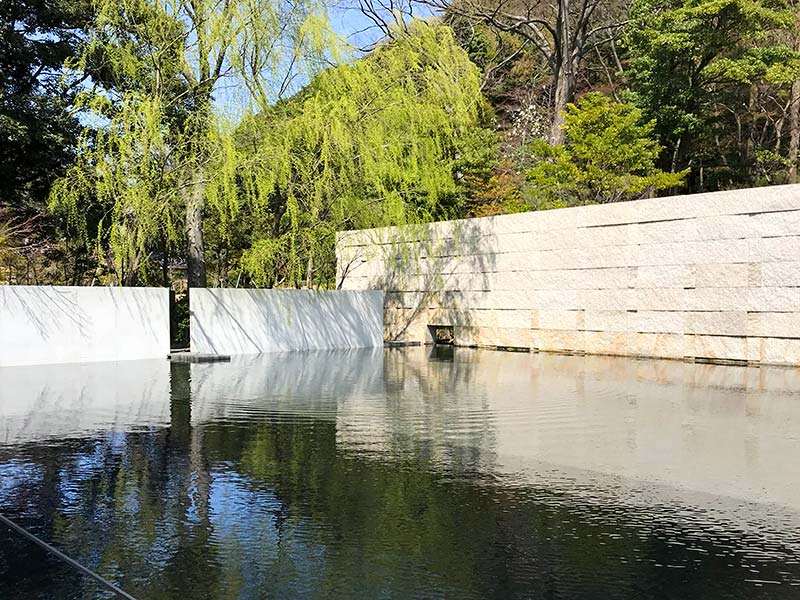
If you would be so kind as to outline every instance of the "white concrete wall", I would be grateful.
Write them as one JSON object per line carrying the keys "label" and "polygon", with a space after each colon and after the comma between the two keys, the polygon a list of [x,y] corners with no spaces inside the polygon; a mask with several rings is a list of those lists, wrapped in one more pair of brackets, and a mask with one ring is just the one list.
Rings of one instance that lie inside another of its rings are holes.
{"label": "white concrete wall", "polygon": [[170,351],[169,290],[164,288],[74,287],[0,286],[0,366],[126,360],[148,358],[165,358]]}
{"label": "white concrete wall", "polygon": [[800,184],[673,197],[447,222],[404,228],[389,228],[340,233],[337,246],[338,270],[344,289],[382,289],[386,291],[385,335],[388,340],[427,341],[429,325],[453,325],[457,344],[485,346],[513,346],[537,350],[742,361],[800,365]]}
{"label": "white concrete wall", "polygon": [[193,352],[231,355],[298,350],[373,347],[383,345],[382,327],[384,295],[383,291],[321,291],[299,290],[233,289],[193,289],[190,294],[190,347]]}

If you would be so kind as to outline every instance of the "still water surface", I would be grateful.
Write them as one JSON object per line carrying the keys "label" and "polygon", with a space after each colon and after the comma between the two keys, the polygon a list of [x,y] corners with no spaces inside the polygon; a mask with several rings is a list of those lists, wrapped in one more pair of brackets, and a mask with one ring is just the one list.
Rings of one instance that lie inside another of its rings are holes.
{"label": "still water surface", "polygon": [[[800,598],[800,370],[734,367],[610,358],[536,355],[460,349],[401,349],[271,355],[235,359],[232,363],[191,365],[152,361],[0,369],[0,510],[140,599],[235,598],[696,598],[701,599]],[[108,597],[95,585],[0,525],[0,599]]]}

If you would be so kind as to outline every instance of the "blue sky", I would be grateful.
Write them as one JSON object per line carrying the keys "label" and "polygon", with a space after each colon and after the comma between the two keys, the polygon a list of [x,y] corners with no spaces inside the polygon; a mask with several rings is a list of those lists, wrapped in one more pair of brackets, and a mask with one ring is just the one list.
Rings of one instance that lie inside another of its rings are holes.
{"label": "blue sky", "polygon": [[[331,24],[335,32],[357,47],[365,47],[380,39],[381,33],[374,23],[357,8],[357,3],[351,1],[348,5],[340,5],[329,9]],[[413,3],[413,15],[420,18],[426,18],[431,16],[435,13],[430,7]]]}
{"label": "blue sky", "polygon": [[[366,16],[358,8],[358,4],[353,0],[346,0],[343,2],[329,6],[328,11],[331,27],[334,32],[356,48],[368,48],[383,37],[382,31]],[[247,101],[247,94],[241,83],[230,79],[221,84],[215,92],[215,103],[220,113],[228,115],[234,121],[238,121],[242,114],[248,110]],[[425,18],[432,16],[434,12],[431,8],[414,4],[414,17]],[[295,88],[306,83],[301,79],[297,80]]]}

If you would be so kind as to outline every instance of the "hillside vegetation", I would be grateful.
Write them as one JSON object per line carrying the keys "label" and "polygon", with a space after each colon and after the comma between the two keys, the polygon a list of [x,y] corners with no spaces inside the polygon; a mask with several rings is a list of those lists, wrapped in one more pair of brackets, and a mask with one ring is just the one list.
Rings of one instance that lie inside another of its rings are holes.
{"label": "hillside vegetation", "polygon": [[[785,0],[497,0],[456,0],[384,6],[364,0],[355,7],[381,32],[367,48],[356,48],[328,27],[328,7],[313,0],[285,3],[274,0],[29,0],[0,4],[3,45],[0,54],[0,283],[166,285],[185,278],[190,286],[335,287],[335,231],[697,192],[797,182],[800,145],[800,6]],[[436,14],[422,21],[410,14]]]}

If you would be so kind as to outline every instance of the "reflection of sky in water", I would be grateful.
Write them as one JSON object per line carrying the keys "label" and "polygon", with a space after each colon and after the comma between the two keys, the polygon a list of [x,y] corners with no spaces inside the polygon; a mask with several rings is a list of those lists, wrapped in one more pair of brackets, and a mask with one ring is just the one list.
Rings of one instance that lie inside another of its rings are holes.
{"label": "reflection of sky in water", "polygon": [[[302,353],[236,358],[230,364],[174,365],[159,361],[114,365],[82,366],[78,369],[40,368],[34,380],[29,371],[0,370],[0,441],[0,509],[142,598],[401,597],[795,598],[800,591],[800,479],[795,463],[800,450],[800,373],[790,369],[756,369],[608,358],[550,356],[462,350],[417,350]],[[57,598],[92,597],[86,584],[51,564],[25,576],[16,574],[27,562],[38,566],[29,550],[0,531],[0,597],[25,598],[50,589]]]}
{"label": "reflection of sky in water", "polygon": [[22,482],[30,480],[36,480],[42,478],[42,468],[37,465],[28,464],[21,461],[12,460],[0,464],[0,505],[5,505],[11,498]]}
{"label": "reflection of sky in water", "polygon": [[307,526],[305,518],[297,514],[291,514],[279,499],[271,492],[252,489],[253,484],[236,472],[213,473],[210,497],[210,520],[214,527],[214,538],[224,564],[232,568],[229,577],[242,579],[244,589],[262,589],[268,584],[277,597],[304,597],[318,587],[325,567],[325,546],[314,539],[314,526]]}

